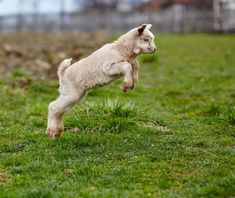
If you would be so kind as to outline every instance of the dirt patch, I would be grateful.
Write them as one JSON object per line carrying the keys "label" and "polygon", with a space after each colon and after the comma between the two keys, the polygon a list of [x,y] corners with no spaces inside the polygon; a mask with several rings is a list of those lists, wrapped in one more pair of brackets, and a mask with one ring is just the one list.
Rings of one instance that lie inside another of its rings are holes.
{"label": "dirt patch", "polygon": [[61,34],[31,33],[16,33],[0,34],[0,75],[6,75],[15,71],[24,71],[30,73],[35,76],[39,78],[56,78],[57,68],[61,61],[67,58],[73,58],[73,61],[76,61],[88,55],[96,49],[106,43],[110,40],[110,36],[106,33],[102,32],[97,32],[95,33],[65,33]]}
{"label": "dirt patch", "polygon": [[3,185],[9,183],[12,179],[12,177],[5,173],[0,172],[0,185]]}

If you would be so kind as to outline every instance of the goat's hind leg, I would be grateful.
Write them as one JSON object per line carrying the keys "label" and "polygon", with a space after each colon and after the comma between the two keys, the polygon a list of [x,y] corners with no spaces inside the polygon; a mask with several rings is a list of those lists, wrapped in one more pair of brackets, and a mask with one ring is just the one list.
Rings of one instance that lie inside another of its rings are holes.
{"label": "goat's hind leg", "polygon": [[64,128],[63,123],[63,114],[67,111],[73,106],[75,105],[78,100],[78,97],[67,95],[69,96],[65,96],[61,95],[54,101],[49,104],[48,113],[48,119],[47,132],[49,136],[53,138],[60,137],[61,133],[62,133]]}

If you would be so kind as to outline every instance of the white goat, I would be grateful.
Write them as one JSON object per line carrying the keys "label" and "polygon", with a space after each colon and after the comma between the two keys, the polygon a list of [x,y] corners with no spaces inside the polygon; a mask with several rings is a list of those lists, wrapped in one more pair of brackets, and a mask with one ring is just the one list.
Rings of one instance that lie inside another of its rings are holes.
{"label": "white goat", "polygon": [[49,104],[48,121],[47,131],[49,136],[54,138],[60,136],[63,130],[63,114],[82,99],[86,95],[87,91],[97,86],[101,86],[111,82],[120,77],[124,76],[123,84],[122,88],[124,92],[135,87],[138,79],[138,73],[139,65],[136,59],[137,55],[145,53],[156,53],[156,47],[154,41],[154,35],[150,32],[151,24],[144,24],[139,27],[133,29],[128,32],[112,43],[105,45],[87,57],[71,65],[72,59],[67,59],[63,61],[59,67],[58,72],[60,86],[59,90],[60,96],[54,101]]}

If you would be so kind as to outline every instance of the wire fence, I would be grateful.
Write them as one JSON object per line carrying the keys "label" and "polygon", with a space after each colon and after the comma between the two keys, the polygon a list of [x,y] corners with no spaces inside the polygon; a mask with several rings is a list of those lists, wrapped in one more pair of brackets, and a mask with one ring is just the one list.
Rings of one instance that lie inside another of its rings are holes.
{"label": "wire fence", "polygon": [[224,12],[216,16],[212,10],[203,10],[187,9],[182,6],[174,6],[168,9],[144,12],[135,11],[126,13],[122,13],[115,11],[100,11],[96,10],[80,13],[36,14],[24,14],[0,17],[0,31],[7,32],[15,31],[22,32],[48,32],[71,31],[88,31],[105,30],[111,32],[124,31],[138,25],[145,23],[152,23],[155,31],[162,32],[172,32],[176,33],[193,32],[210,32],[217,31],[226,32],[235,30],[235,11],[230,11]]}

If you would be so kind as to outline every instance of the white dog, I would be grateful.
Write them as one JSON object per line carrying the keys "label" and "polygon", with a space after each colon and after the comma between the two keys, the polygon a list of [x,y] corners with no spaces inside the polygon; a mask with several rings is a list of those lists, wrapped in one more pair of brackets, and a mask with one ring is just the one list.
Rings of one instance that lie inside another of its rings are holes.
{"label": "white dog", "polygon": [[124,79],[122,88],[125,93],[129,89],[133,89],[137,83],[139,66],[136,59],[137,55],[145,53],[156,53],[156,47],[154,41],[154,35],[150,32],[151,24],[144,24],[139,27],[133,29],[128,32],[112,43],[105,45],[87,57],[71,65],[72,59],[67,59],[63,61],[59,67],[58,72],[60,86],[59,90],[60,96],[54,101],[49,104],[48,123],[47,132],[50,137],[60,137],[63,130],[63,114],[82,99],[86,95],[87,91],[97,86],[101,86],[111,82],[123,75]]}

